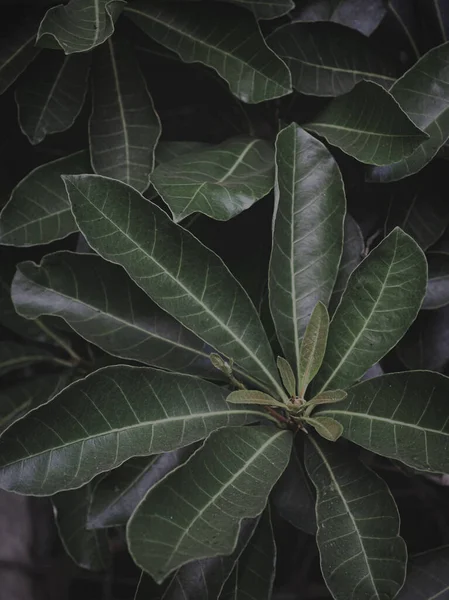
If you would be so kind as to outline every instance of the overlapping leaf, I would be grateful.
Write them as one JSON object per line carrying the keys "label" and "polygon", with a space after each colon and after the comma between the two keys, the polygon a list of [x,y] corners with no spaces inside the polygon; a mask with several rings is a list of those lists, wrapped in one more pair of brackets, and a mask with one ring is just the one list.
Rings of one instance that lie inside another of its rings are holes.
{"label": "overlapping leaf", "polygon": [[68,57],[56,52],[45,51],[40,54],[21,79],[16,92],[16,100],[18,107],[18,118],[21,129],[32,144],[38,144],[49,134],[65,131],[71,127],[82,109],[88,87],[87,82],[90,65],[90,54]]}
{"label": "overlapping leaf", "polygon": [[178,54],[184,62],[200,62],[214,69],[229,85],[232,92],[243,102],[256,103],[284,96],[291,92],[291,79],[289,71],[285,64],[268,48],[254,19],[247,11],[218,3],[201,4],[167,3],[156,0],[150,4],[144,0],[136,0],[125,8],[126,15],[154,40]]}
{"label": "overlapping leaf", "polygon": [[25,246],[44,244],[63,238],[76,231],[76,227],[61,174],[67,173],[76,174],[87,173],[91,171],[88,151],[82,151],[42,165],[31,171],[14,189],[8,202],[0,214],[0,243],[4,245]]}
{"label": "overlapping leaf", "polygon": [[284,397],[283,391],[269,343],[255,309],[243,289],[232,276],[222,261],[188,232],[174,224],[164,212],[123,183],[96,176],[71,176],[66,179],[67,189],[78,225],[91,246],[107,260],[120,264],[136,282],[156,303],[220,352],[233,359],[251,376]]}
{"label": "overlapping leaf", "polygon": [[327,415],[339,421],[344,427],[344,437],[378,454],[399,460],[410,466],[419,470],[445,473],[449,471],[449,407],[447,401],[449,389],[449,378],[439,374],[425,371],[416,371],[387,374],[361,383],[349,389],[347,398],[339,404],[323,408],[319,411],[319,415]]}
{"label": "overlapping leaf", "polygon": [[271,427],[241,427],[237,428],[225,428],[211,434],[203,446],[181,467],[171,473],[150,490],[128,523],[127,536],[131,554],[135,562],[150,574],[157,582],[161,582],[173,571],[191,560],[229,554],[235,548],[242,519],[257,516],[263,511],[269,493],[288,462],[292,441],[292,433]]}
{"label": "overlapping leaf", "polygon": [[87,516],[92,493],[92,484],[88,484],[79,489],[54,495],[51,500],[55,511],[55,519],[59,535],[65,549],[68,554],[78,566],[94,571],[105,571],[112,563],[108,542],[107,533],[101,530],[94,530],[90,531],[86,529]]}
{"label": "overlapping leaf", "polygon": [[188,153],[168,162],[164,162],[157,167],[152,175],[151,180],[158,193],[169,207],[176,223],[195,212],[199,212],[218,220],[228,220],[248,208],[255,202],[270,192],[274,183],[274,151],[271,145],[264,140],[241,137],[228,140],[217,146],[197,152]]}
{"label": "overlapping leaf", "polygon": [[51,354],[42,349],[17,342],[9,341],[0,341],[0,376],[14,370],[23,368],[30,365],[44,361],[51,361],[53,358]]}
{"label": "overlapping leaf", "polygon": [[397,227],[377,246],[350,276],[347,286],[330,325],[327,348],[322,367],[313,383],[316,392],[328,389],[345,389],[364,374],[373,364],[377,362],[400,340],[416,317],[425,293],[427,277],[427,267],[424,254],[414,240]]}
{"label": "overlapping leaf", "polygon": [[184,372],[217,379],[221,375],[212,366],[209,359],[210,349],[198,338],[152,302],[141,289],[130,280],[123,269],[105,261],[100,256],[59,252],[45,257],[40,266],[30,261],[20,264],[13,282],[12,291],[13,300],[18,313],[27,318],[34,318],[44,315],[54,315],[62,318],[79,334],[112,355],[175,371]]}
{"label": "overlapping leaf", "polygon": [[67,54],[86,52],[105,42],[114,32],[114,23],[126,3],[121,0],[69,0],[68,4],[61,4],[49,9],[40,25],[37,38],[39,45],[45,47],[55,49],[62,49]]}
{"label": "overlapping leaf", "polygon": [[394,98],[380,86],[373,82],[361,81],[349,92],[335,99],[311,122],[306,124],[305,127],[325,138],[330,144],[338,147],[361,162],[376,165],[387,165],[400,160],[413,153],[427,138],[427,134],[421,131],[401,109]]}
{"label": "overlapping leaf", "polygon": [[142,192],[146,190],[149,184],[149,177],[154,165],[154,150],[160,134],[160,123],[135,56],[128,47],[129,41],[116,34],[94,51],[93,68],[93,110],[89,125],[90,147],[93,167],[96,173],[121,180]]}
{"label": "overlapping leaf", "polygon": [[230,408],[226,402],[227,390],[205,381],[184,375],[173,374],[148,368],[115,366],[102,369],[67,387],[52,400],[13,425],[0,440],[0,488],[14,490],[24,494],[45,495],[76,488],[88,482],[98,474],[113,469],[132,457],[156,454],[182,447],[205,437],[213,430],[228,425],[241,425],[252,419],[263,418],[264,414],[241,405]]}
{"label": "overlapping leaf", "polygon": [[35,58],[40,50],[35,45],[37,26],[36,22],[26,22],[12,32],[8,37],[2,37],[2,48],[0,54],[0,94],[3,94],[15,81]]}
{"label": "overlapping leaf", "polygon": [[404,583],[407,560],[406,544],[399,534],[400,519],[393,497],[384,481],[359,461],[353,454],[334,444],[311,438],[307,440],[306,467],[317,491],[317,518],[318,526],[317,539],[321,560],[321,569],[328,588],[336,600],[363,600],[367,598],[394,598]]}
{"label": "overlapping leaf", "polygon": [[345,212],[345,198],[342,180],[337,164],[324,145],[293,123],[278,134],[276,145],[276,202],[274,220],[274,234],[269,276],[270,306],[278,337],[286,357],[297,374],[299,369],[300,342],[313,309],[319,300],[327,306],[336,279],[343,243],[343,223]]}
{"label": "overlapping leaf", "polygon": [[268,44],[286,62],[292,74],[292,83],[294,88],[301,93],[319,96],[338,96],[348,92],[361,80],[373,81],[388,89],[395,81],[395,70],[382,55],[370,39],[355,30],[337,23],[327,22],[303,22],[295,21],[275,30],[267,39]]}
{"label": "overlapping leaf", "polygon": [[442,252],[428,252],[427,257],[429,271],[426,295],[422,305],[422,309],[435,309],[443,307],[449,304],[449,254]]}
{"label": "overlapping leaf", "polygon": [[408,563],[408,570],[405,584],[396,600],[444,600],[448,597],[449,591],[449,550],[448,545],[440,548],[433,550],[411,557]]}
{"label": "overlapping leaf", "polygon": [[287,14],[294,8],[294,4],[293,0],[226,0],[232,3],[246,8],[252,11],[255,17],[259,19],[273,19]]}
{"label": "overlapping leaf", "polygon": [[431,49],[392,86],[390,92],[415,125],[427,133],[428,139],[423,141],[413,152],[400,161],[385,167],[372,169],[369,175],[370,180],[383,182],[394,181],[413,174],[422,169],[434,156],[449,137],[449,41],[439,46]]}

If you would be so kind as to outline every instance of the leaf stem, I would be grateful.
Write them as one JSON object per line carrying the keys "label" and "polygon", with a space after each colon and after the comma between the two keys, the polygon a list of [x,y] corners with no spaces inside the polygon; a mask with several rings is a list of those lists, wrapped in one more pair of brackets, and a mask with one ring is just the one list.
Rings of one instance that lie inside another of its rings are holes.
{"label": "leaf stem", "polygon": [[[69,354],[76,363],[78,363],[82,361],[81,357],[71,348],[71,346],[44,324],[40,319],[36,319],[36,324],[50,337],[62,348]],[[74,366],[71,362],[71,366]]]}

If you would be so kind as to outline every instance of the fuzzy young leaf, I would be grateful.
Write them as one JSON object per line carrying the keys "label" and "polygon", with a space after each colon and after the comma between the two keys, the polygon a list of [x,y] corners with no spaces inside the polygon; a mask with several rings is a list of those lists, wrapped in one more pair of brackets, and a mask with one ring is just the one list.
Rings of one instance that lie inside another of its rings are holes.
{"label": "fuzzy young leaf", "polygon": [[398,460],[417,470],[445,473],[449,471],[449,407],[447,401],[449,390],[449,378],[439,374],[425,371],[416,371],[388,374],[365,381],[349,389],[347,398],[340,404],[334,407],[324,407],[315,413],[321,416],[328,416],[343,424],[345,438],[377,454]]}
{"label": "fuzzy young leaf", "polygon": [[277,165],[273,244],[269,274],[270,307],[279,340],[285,355],[296,373],[300,372],[300,342],[314,307],[320,301],[327,306],[336,279],[343,243],[343,223],[345,212],[345,196],[340,172],[334,159],[324,145],[294,123],[279,133],[276,144],[276,161]]}
{"label": "fuzzy young leaf", "polygon": [[334,442],[338,440],[341,436],[343,432],[343,427],[340,423],[333,419],[329,417],[319,417],[308,418],[304,421],[308,424],[311,425],[320,436],[329,441]]}
{"label": "fuzzy young leaf", "polygon": [[301,345],[299,361],[299,371],[298,375],[300,386],[300,397],[304,397],[305,392],[307,387],[319,370],[322,364],[326,348],[329,326],[329,316],[326,307],[319,301],[313,311],[306,329]]}
{"label": "fuzzy young leaf", "polygon": [[38,45],[53,49],[61,49],[67,54],[87,52],[106,41],[114,31],[114,23],[126,3],[121,0],[69,0],[67,4],[61,4],[49,9],[40,25],[37,37]]}
{"label": "fuzzy young leaf", "polygon": [[278,56],[268,48],[252,15],[239,8],[212,2],[199,6],[195,3],[182,3],[172,4],[155,0],[150,4],[144,0],[137,0],[125,6],[125,14],[148,35],[160,44],[177,53],[185,63],[200,62],[213,69],[228,83],[232,93],[244,102],[255,103],[280,97],[291,92],[291,77],[288,69]]}
{"label": "fuzzy young leaf", "polygon": [[[127,532],[128,544],[134,561],[160,583],[173,571],[190,560],[231,553],[236,544],[241,521],[245,518],[258,516],[265,507],[268,494],[286,466],[289,458],[292,441],[291,432],[279,430],[273,427],[240,427],[236,428],[225,428],[210,435],[204,445],[181,467],[175,470],[150,490],[128,523]],[[226,465],[221,461],[226,455]]]}
{"label": "fuzzy young leaf", "polygon": [[128,46],[129,41],[116,34],[94,51],[92,72],[93,90],[93,109],[89,124],[89,132],[92,163],[95,172],[101,175],[112,176],[130,185],[139,191],[144,192],[149,187],[149,178],[154,166],[154,152],[161,130],[160,122],[136,59]]}
{"label": "fuzzy young leaf", "polygon": [[157,167],[151,177],[151,181],[161,197],[171,210],[175,222],[179,222],[191,214],[199,212],[217,220],[228,220],[252,206],[255,202],[269,193],[273,187],[274,173],[274,151],[271,144],[263,140],[242,137],[228,140],[219,145],[195,152],[184,154],[168,162],[164,162]]}
{"label": "fuzzy young leaf", "polygon": [[215,379],[221,378],[219,372],[212,367],[209,358],[209,347],[200,339],[152,302],[142,290],[131,281],[123,269],[93,254],[77,254],[64,251],[45,256],[39,266],[30,261],[20,263],[12,285],[12,297],[17,312],[30,320],[43,315],[53,315],[61,318],[84,338],[112,355],[169,370],[188,373]]}
{"label": "fuzzy young leaf", "polygon": [[54,495],[51,500],[55,511],[56,523],[61,540],[66,551],[76,564],[82,568],[94,571],[103,571],[111,566],[112,560],[106,531],[90,531],[86,529],[87,516],[92,493],[92,485],[88,484],[79,489]]}
{"label": "fuzzy young leaf", "polygon": [[347,392],[343,390],[327,390],[313,397],[308,403],[308,404],[316,406],[322,404],[330,404],[342,401],[347,397]]}
{"label": "fuzzy young leaf", "polygon": [[255,404],[268,406],[277,407],[284,409],[286,408],[286,405],[282,403],[277,401],[269,395],[259,391],[255,390],[238,390],[230,393],[227,397],[227,402],[234,404]]}
{"label": "fuzzy young leaf", "polygon": [[114,366],[101,369],[64,389],[49,403],[34,411],[13,425],[0,439],[0,488],[35,495],[50,495],[56,492],[77,488],[101,473],[119,466],[131,457],[155,454],[172,450],[202,439],[215,429],[229,425],[241,425],[258,418],[265,418],[265,413],[242,406],[230,407],[226,401],[227,391],[213,384],[190,376],[167,373],[153,369],[124,366]]}
{"label": "fuzzy young leaf", "polygon": [[32,21],[24,23],[16,29],[10,31],[8,36],[2,38],[2,48],[0,52],[0,94],[3,94],[16,80],[36,57],[41,50],[35,46],[37,28],[37,24]]}
{"label": "fuzzy young leaf", "polygon": [[313,438],[308,438],[306,446],[306,468],[317,491],[317,502],[316,506],[318,527],[317,540],[321,558],[321,569],[328,588],[336,600],[364,600],[368,598],[394,598],[404,582],[407,558],[406,546],[399,534],[399,516],[393,497],[383,480],[340,446]]}
{"label": "fuzzy young leaf", "polygon": [[86,54],[68,57],[56,52],[45,51],[36,59],[21,79],[16,92],[16,100],[18,107],[18,120],[22,131],[33,145],[40,143],[48,134],[52,134],[67,130],[73,125],[83,106],[88,87],[88,78],[90,66],[90,55]]}
{"label": "fuzzy young leaf", "polygon": [[105,259],[123,266],[132,279],[161,307],[220,352],[233,359],[250,375],[281,396],[285,396],[267,337],[254,307],[247,295],[218,256],[204,246],[186,230],[173,223],[164,212],[131,188],[120,182],[94,175],[88,176],[70,176],[65,178],[67,189],[77,223],[90,245]]}
{"label": "fuzzy young leaf", "polygon": [[24,246],[29,246],[45,244],[61,239],[76,231],[77,227],[71,211],[66,190],[60,175],[69,172],[73,174],[87,173],[91,171],[88,151],[82,151],[42,165],[29,172],[26,176],[14,189],[9,200],[0,214],[0,241],[1,245]]}
{"label": "fuzzy young leaf", "polygon": [[322,367],[314,382],[314,390],[316,394],[327,389],[341,388],[345,389],[360,378],[370,367],[381,359],[400,340],[416,317],[422,302],[426,289],[427,267],[425,257],[422,251],[413,239],[397,228],[376,247],[351,275],[344,293],[330,325],[327,347]]}
{"label": "fuzzy young leaf", "polygon": [[278,356],[276,361],[282,382],[290,397],[296,396],[296,379],[290,364],[287,360],[282,357]]}
{"label": "fuzzy young leaf", "polygon": [[413,153],[429,136],[422,132],[402,110],[393,97],[379,85],[373,82],[361,81],[352,90],[329,103],[313,122],[307,123],[305,127],[323,137],[332,145],[337,146],[347,154],[364,163],[378,165],[387,165],[403,159]]}
{"label": "fuzzy young leaf", "polygon": [[300,93],[318,96],[338,96],[348,92],[361,80],[373,81],[388,89],[395,81],[395,70],[385,59],[369,38],[355,30],[337,23],[327,22],[306,22],[294,21],[275,30],[267,39],[269,46],[283,59],[291,70],[293,87]]}

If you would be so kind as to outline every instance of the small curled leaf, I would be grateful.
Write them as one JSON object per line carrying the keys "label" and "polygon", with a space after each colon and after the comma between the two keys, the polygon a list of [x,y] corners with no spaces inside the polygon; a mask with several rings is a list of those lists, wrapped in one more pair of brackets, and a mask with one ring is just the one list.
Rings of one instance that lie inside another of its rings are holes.
{"label": "small curled leaf", "polygon": [[291,366],[289,362],[285,358],[278,356],[277,359],[277,365],[280,375],[283,384],[288,393],[291,397],[295,396],[296,390],[296,379]]}

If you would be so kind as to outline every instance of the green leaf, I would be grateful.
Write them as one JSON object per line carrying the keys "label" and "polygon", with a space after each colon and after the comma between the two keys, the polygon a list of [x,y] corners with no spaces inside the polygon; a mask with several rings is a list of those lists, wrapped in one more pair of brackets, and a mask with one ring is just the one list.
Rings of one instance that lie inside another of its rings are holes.
{"label": "green leaf", "polygon": [[373,82],[361,81],[349,92],[332,100],[313,122],[307,123],[305,127],[325,138],[330,144],[338,147],[349,155],[364,163],[378,165],[387,165],[400,160],[413,153],[429,136],[414,125],[412,121],[401,109],[394,98],[380,86]]}
{"label": "green leaf", "polygon": [[136,282],[156,303],[217,350],[235,361],[251,376],[282,397],[286,394],[281,386],[269,343],[256,311],[244,290],[232,276],[222,261],[187,231],[174,224],[163,211],[123,183],[98,176],[71,176],[64,179],[77,223],[91,246],[107,260],[120,264]]}
{"label": "green leaf", "polygon": [[150,175],[154,166],[154,150],[161,131],[160,122],[136,59],[129,45],[129,41],[116,34],[95,50],[93,57],[93,109],[89,124],[90,149],[94,171],[101,175],[111,176],[128,184],[142,192],[148,188]]}
{"label": "green leaf", "polygon": [[67,387],[52,400],[12,426],[0,439],[0,488],[40,496],[79,487],[101,473],[119,466],[131,457],[155,454],[182,447],[205,437],[215,429],[229,425],[240,425],[252,420],[265,417],[265,413],[242,406],[230,407],[226,402],[227,390],[205,381],[190,376],[168,373],[149,368],[139,368],[127,366],[106,367]]}
{"label": "green leaf", "polygon": [[230,393],[227,397],[227,402],[234,404],[255,404],[268,406],[277,407],[284,409],[287,408],[285,404],[277,401],[269,395],[259,391],[255,390],[238,390]]}
{"label": "green leaf", "polygon": [[269,505],[268,505],[261,517],[254,533],[236,564],[230,576],[226,582],[218,600],[236,600],[241,597],[250,600],[271,600],[276,567],[276,547],[274,538]]}
{"label": "green leaf", "polygon": [[172,4],[155,1],[150,4],[144,0],[137,0],[126,6],[125,14],[148,35],[156,41],[177,54],[185,63],[200,62],[213,69],[228,83],[232,93],[244,102],[255,103],[280,97],[291,92],[291,78],[288,68],[267,46],[253,17],[245,11],[218,3],[211,3],[199,5],[195,3],[185,3]]}
{"label": "green leaf", "polygon": [[445,546],[440,548],[419,554],[411,557],[408,563],[408,571],[404,586],[396,600],[438,600],[436,599],[445,600],[449,591],[449,573],[448,569],[449,557],[449,547]]}
{"label": "green leaf", "polygon": [[347,397],[347,392],[343,390],[335,390],[328,390],[323,392],[315,396],[307,403],[315,406],[321,404],[327,404],[332,403],[339,402],[343,400]]}
{"label": "green leaf", "polygon": [[58,494],[52,497],[52,503],[55,511],[56,523],[61,540],[67,553],[78,566],[93,571],[103,571],[110,567],[112,562],[111,554],[109,549],[107,533],[103,531],[90,531],[86,529],[87,518],[92,492],[92,485],[88,484],[82,488]]}
{"label": "green leaf", "polygon": [[413,371],[389,374],[365,381],[349,389],[347,398],[336,407],[322,408],[318,414],[334,418],[344,426],[344,437],[363,447],[383,456],[396,459],[417,470],[445,473],[449,471],[449,459],[446,449],[449,442],[449,409],[447,399],[449,391],[449,378],[439,374],[425,371]]}
{"label": "green leaf", "polygon": [[362,258],[365,247],[363,235],[356,221],[347,212],[344,223],[344,241],[342,254],[336,281],[329,304],[329,312],[332,315],[336,308],[346,287],[349,277],[354,269],[358,266]]}
{"label": "green leaf", "polygon": [[428,252],[427,257],[429,271],[426,295],[422,305],[422,309],[435,309],[440,308],[449,304],[449,254],[444,252]]}
{"label": "green leaf", "polygon": [[104,43],[114,32],[114,23],[126,3],[121,0],[70,0],[66,5],[61,4],[49,9],[40,25],[37,38],[38,45],[53,49],[62,49],[66,55],[74,53],[87,52]]}
{"label": "green leaf", "polygon": [[389,161],[396,163],[379,169],[371,169],[369,176],[369,180],[382,182],[395,181],[419,171],[432,159],[449,137],[449,113],[447,99],[449,91],[449,42],[430,50],[397,81],[389,91],[416,126],[427,133],[428,139],[423,141],[415,151],[399,162],[395,160]]}
{"label": "green leaf", "polygon": [[112,355],[165,369],[193,374],[215,379],[221,376],[210,364],[209,349],[200,339],[152,302],[141,289],[130,280],[123,269],[92,254],[77,254],[64,251],[45,256],[40,266],[30,261],[19,264],[12,288],[13,301],[19,314],[31,319],[44,315],[51,315],[63,318],[79,335]]}
{"label": "green leaf", "polygon": [[291,70],[293,87],[300,93],[318,96],[337,96],[347,93],[361,80],[373,81],[388,89],[395,81],[395,70],[384,58],[371,39],[355,30],[337,23],[327,22],[305,22],[295,21],[278,28],[267,38],[267,43],[286,63]]}
{"label": "green leaf", "polygon": [[[224,428],[211,434],[203,446],[181,467],[172,472],[150,490],[128,523],[127,534],[129,548],[134,561],[160,583],[173,571],[191,560],[231,553],[235,547],[242,519],[259,515],[265,507],[269,493],[288,462],[292,441],[292,433],[271,427]],[[226,466],[221,460],[226,456]]]}
{"label": "green leaf", "polygon": [[41,362],[54,360],[54,357],[48,352],[40,348],[35,347],[31,347],[22,343],[11,341],[0,342],[0,376],[4,375],[9,372],[14,370],[19,369]]}
{"label": "green leaf", "polygon": [[218,220],[228,220],[247,209],[271,191],[274,181],[274,152],[272,146],[263,140],[242,137],[230,139],[217,146],[195,152],[184,154],[168,162],[161,163],[152,174],[151,181],[161,197],[171,210],[175,223],[180,221],[193,213],[198,212]]}
{"label": "green leaf", "polygon": [[73,125],[83,106],[88,87],[88,78],[90,66],[90,54],[68,57],[56,52],[45,51],[40,54],[21,79],[15,94],[18,110],[18,119],[21,130],[27,137],[31,144],[35,145],[41,142],[47,135],[65,131]]}
{"label": "green leaf", "polygon": [[39,166],[26,175],[13,190],[10,198],[0,214],[0,243],[4,245],[21,246],[29,246],[45,244],[61,239],[76,231],[76,225],[71,212],[66,190],[60,175],[66,173],[77,174],[86,173],[91,171],[88,151],[81,151]]}
{"label": "green leaf", "polygon": [[340,423],[333,419],[329,417],[319,417],[308,418],[304,421],[308,424],[312,426],[319,435],[323,438],[332,442],[337,441],[341,436],[343,432],[343,427]]}
{"label": "green leaf", "polygon": [[35,46],[37,27],[36,22],[29,21],[20,25],[17,29],[10,31],[7,37],[2,36],[2,48],[0,54],[0,94],[2,94],[11,86],[38,54],[40,49]]}
{"label": "green leaf", "polygon": [[308,437],[306,455],[306,468],[317,491],[317,502],[316,506],[318,527],[317,542],[321,559],[321,569],[327,586],[336,600],[364,600],[368,598],[393,599],[404,583],[407,559],[406,545],[399,535],[400,518],[393,497],[384,481],[359,461],[353,454],[334,444]]}
{"label": "green leaf", "polygon": [[298,376],[300,384],[300,390],[299,395],[302,399],[310,382],[316,375],[322,364],[325,353],[329,328],[329,316],[326,307],[319,301],[313,311],[302,340],[299,359],[299,369]]}
{"label": "green leaf", "polygon": [[278,355],[277,360],[277,365],[281,378],[282,382],[290,397],[296,396],[296,379],[292,369],[288,361]]}
{"label": "green leaf", "polygon": [[92,491],[92,496],[88,512],[87,529],[93,529],[124,526],[148,490],[174,468],[183,463],[191,452],[190,447],[177,450],[150,457],[139,457],[131,459],[98,480]]}
{"label": "green leaf", "polygon": [[293,0],[225,0],[246,8],[252,12],[257,19],[274,19],[288,14],[295,6]]}
{"label": "green leaf", "polygon": [[322,367],[314,383],[315,392],[338,388],[345,389],[362,376],[370,367],[381,359],[401,339],[416,317],[425,294],[427,275],[426,261],[423,252],[410,236],[396,228],[377,246],[350,276],[345,292],[330,324],[327,347]]}
{"label": "green leaf", "polygon": [[155,155],[156,163],[160,163],[167,162],[187,154],[201,152],[213,148],[213,145],[208,143],[196,141],[159,141],[155,150]]}
{"label": "green leaf", "polygon": [[269,274],[270,306],[278,337],[286,357],[296,373],[300,372],[300,342],[314,307],[320,301],[327,306],[336,279],[343,242],[343,221],[345,213],[345,196],[340,172],[335,161],[324,145],[293,123],[278,134],[276,145],[276,159],[277,165],[273,244]]}

